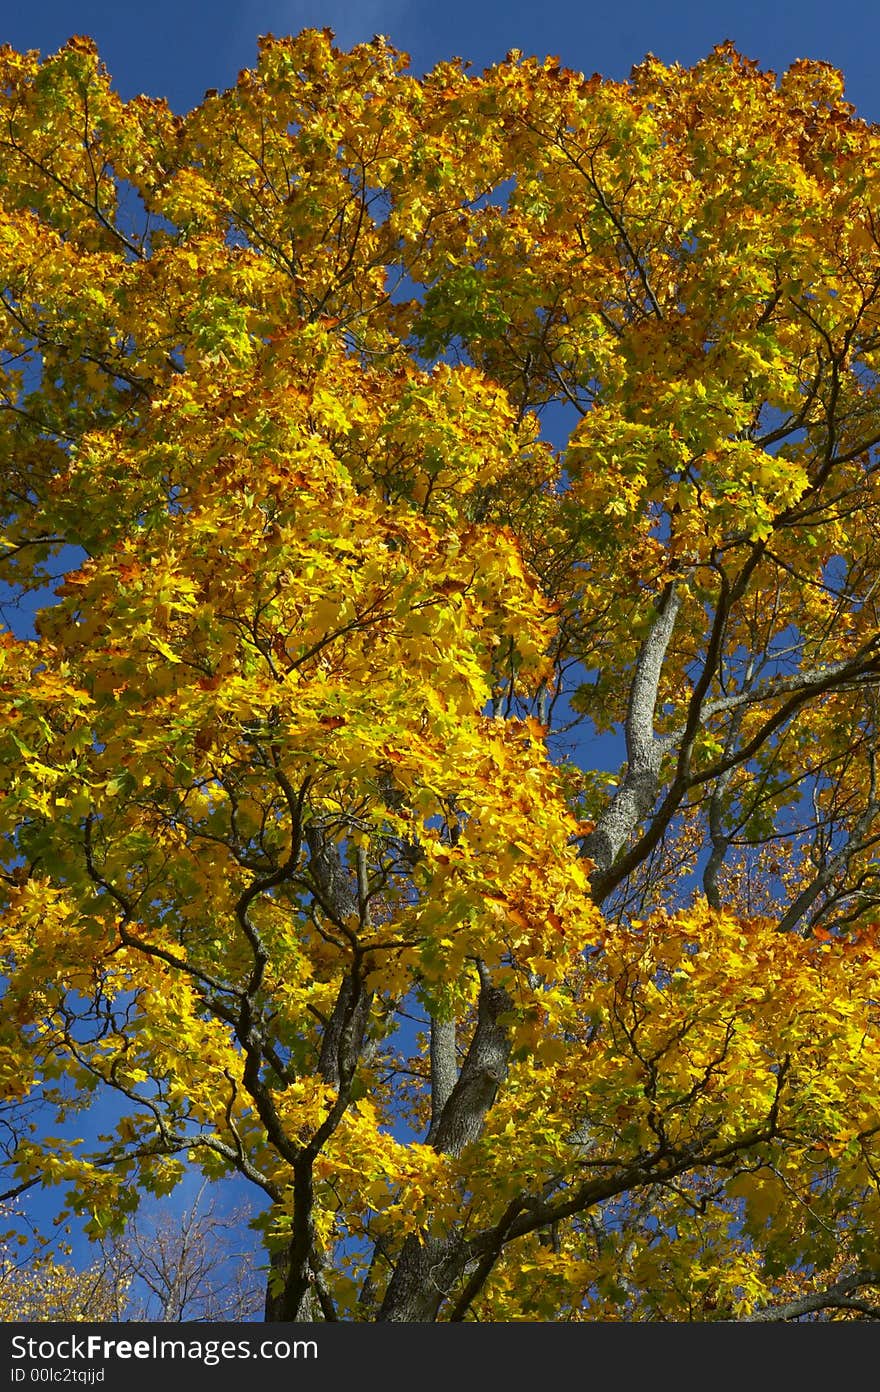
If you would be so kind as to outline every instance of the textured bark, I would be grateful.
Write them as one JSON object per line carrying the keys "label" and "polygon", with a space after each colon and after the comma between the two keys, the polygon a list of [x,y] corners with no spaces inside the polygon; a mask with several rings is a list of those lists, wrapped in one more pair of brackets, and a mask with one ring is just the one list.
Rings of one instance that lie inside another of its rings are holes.
{"label": "textured bark", "polygon": [[[319,1057],[319,1070],[323,1079],[338,1090],[344,1077],[349,1075],[357,1063],[371,1006],[371,996],[357,988],[353,971],[348,971],[343,978],[334,1007],[325,1029]],[[342,864],[339,850],[335,842],[313,823],[307,827],[305,833],[310,852],[310,869],[316,885],[327,909],[341,922],[361,913],[358,891]]]}
{"label": "textured bark", "polygon": [[[290,1270],[290,1259],[288,1250],[273,1253],[270,1262],[270,1272],[281,1274],[285,1284],[276,1295],[272,1293],[271,1282],[267,1282],[264,1312],[264,1321],[272,1323],[289,1322],[290,1318],[286,1312],[288,1303],[288,1295],[286,1283]],[[317,1302],[309,1290],[299,1304],[299,1312],[295,1318],[297,1322],[309,1323],[315,1321],[318,1316],[316,1306]]]}
{"label": "textured bark", "polygon": [[456,1024],[454,1020],[441,1020],[432,1016],[430,1045],[431,1087],[431,1122],[427,1140],[433,1143],[442,1113],[454,1089],[457,1079],[456,1034]]}
{"label": "textured bark", "polygon": [[494,1101],[498,1087],[506,1076],[510,1045],[506,1029],[498,1023],[498,1017],[512,1007],[508,994],[492,985],[484,971],[479,999],[477,1025],[459,1076],[441,1113],[433,1140],[434,1147],[440,1152],[456,1155],[469,1143],[479,1138],[486,1114]]}
{"label": "textured bark", "polygon": [[430,1322],[435,1321],[441,1302],[446,1298],[465,1272],[470,1255],[468,1246],[461,1236],[452,1235],[442,1239],[427,1237],[421,1241],[414,1235],[406,1239],[377,1318],[379,1322]]}
{"label": "textured bark", "polygon": [[309,868],[315,884],[327,906],[337,918],[343,919],[358,912],[358,896],[355,888],[341,861],[338,847],[322,828],[313,822],[306,826],[305,835],[310,853]]}
{"label": "textured bark", "polygon": [[627,756],[626,772],[616,795],[582,844],[582,854],[594,861],[600,875],[609,870],[631,835],[650,813],[657,797],[659,769],[663,747],[654,737],[654,715],[661,671],[680,605],[680,596],[671,585],[663,596],[654,622],[640,650],[630,691],[625,731]]}
{"label": "textured bark", "polygon": [[[768,1323],[795,1320],[827,1310],[835,1309],[848,1310],[865,1315],[874,1320],[880,1318],[880,1305],[869,1293],[880,1285],[880,1270],[866,1269],[845,1277],[821,1290],[810,1293],[779,1305],[772,1305],[739,1318],[737,1322],[748,1323]],[[859,1297],[860,1291],[868,1291],[865,1296]]]}
{"label": "textured bark", "polygon": [[344,1077],[349,1076],[356,1065],[369,1015],[372,998],[368,993],[361,991],[355,992],[354,976],[349,972],[343,978],[332,1013],[325,1029],[319,1059],[319,1070],[324,1080],[338,1090]]}
{"label": "textured bark", "polygon": [[[487,970],[480,965],[481,986],[475,1030],[460,1073],[440,1113],[431,1141],[439,1152],[455,1155],[481,1135],[486,1116],[507,1073],[510,1045],[506,1029],[499,1023],[499,1016],[512,1007],[508,993],[493,986]],[[438,1237],[429,1234],[408,1237],[403,1245],[378,1316],[379,1321],[412,1322],[434,1321],[442,1301],[465,1273],[473,1255],[468,1242],[458,1232]]]}

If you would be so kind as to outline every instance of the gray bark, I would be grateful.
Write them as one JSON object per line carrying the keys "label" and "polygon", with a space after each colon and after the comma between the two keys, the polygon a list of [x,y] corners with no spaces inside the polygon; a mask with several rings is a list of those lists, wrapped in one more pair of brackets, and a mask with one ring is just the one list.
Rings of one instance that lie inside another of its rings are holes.
{"label": "gray bark", "polygon": [[583,855],[591,859],[600,873],[609,870],[634,831],[650,813],[657,797],[662,746],[654,737],[654,715],[661,671],[680,606],[680,596],[674,587],[670,586],[660,603],[656,617],[639,653],[630,692],[625,729],[627,764],[625,775],[616,794],[590,834],[584,839],[581,849]]}
{"label": "gray bark", "polygon": [[432,1016],[430,1044],[431,1090],[431,1119],[428,1141],[433,1142],[443,1111],[457,1082],[456,1020],[442,1020]]}
{"label": "gray bark", "polygon": [[[351,1072],[356,1063],[370,1011],[371,997],[360,991],[356,998],[352,972],[345,972],[332,1013],[324,1031],[319,1059],[319,1070],[323,1079],[338,1090],[343,1076]],[[344,869],[337,844],[314,822],[306,827],[305,835],[310,851],[310,870],[322,899],[335,918],[344,921],[362,913],[361,895]]]}
{"label": "gray bark", "polygon": [[510,1042],[506,1029],[498,1023],[498,1017],[511,1008],[511,1001],[506,992],[493,986],[483,967],[478,1007],[478,1017],[473,1037],[458,1078],[440,1115],[433,1141],[434,1148],[443,1153],[458,1155],[466,1145],[480,1137],[486,1114],[494,1101],[499,1086],[506,1076],[510,1049]]}
{"label": "gray bark", "polygon": [[442,1238],[409,1236],[404,1243],[378,1317],[379,1322],[434,1322],[441,1304],[465,1273],[470,1258],[469,1247],[461,1236],[454,1235]]}
{"label": "gray bark", "polygon": [[859,1298],[858,1292],[876,1290],[880,1284],[880,1270],[866,1269],[841,1279],[822,1290],[812,1292],[779,1305],[772,1305],[743,1317],[740,1322],[747,1323],[760,1323],[781,1322],[798,1319],[829,1309],[847,1309],[867,1315],[874,1320],[880,1318],[880,1306],[875,1299],[868,1297]]}
{"label": "gray bark", "polygon": [[[482,1134],[485,1119],[506,1074],[511,1044],[505,1027],[499,1023],[499,1016],[512,1007],[508,993],[493,986],[487,969],[480,963],[481,986],[475,1030],[460,1073],[439,1116],[431,1143],[442,1153],[456,1155]],[[379,1322],[433,1322],[443,1300],[465,1273],[472,1256],[468,1243],[459,1232],[437,1237],[430,1234],[405,1239],[378,1315]]]}
{"label": "gray bark", "polygon": [[338,846],[317,823],[311,822],[305,827],[305,836],[310,852],[309,869],[315,884],[321,896],[336,917],[343,919],[358,912],[358,897],[356,889],[341,862]]}

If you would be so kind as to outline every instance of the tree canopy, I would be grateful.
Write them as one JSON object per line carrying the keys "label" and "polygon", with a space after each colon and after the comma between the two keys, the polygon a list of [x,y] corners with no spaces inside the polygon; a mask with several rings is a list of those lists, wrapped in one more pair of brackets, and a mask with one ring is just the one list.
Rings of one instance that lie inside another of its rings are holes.
{"label": "tree canopy", "polygon": [[[156,98],[119,99],[90,41],[76,37],[52,57],[0,49],[0,185],[2,582],[37,618],[1,632],[2,1011],[0,1061],[8,1112],[6,1196],[57,1183],[97,1239],[123,1224],[143,1194],[170,1195],[189,1165],[216,1182],[237,1174],[259,1199],[267,1253],[267,1319],[348,1321],[849,1319],[880,1314],[880,1029],[878,708],[880,131],[857,118],[830,66],[801,61],[777,78],[723,44],[690,70],[647,59],[621,84],[516,53],[478,75],[456,60],[418,78],[384,38],[342,53],[327,30],[261,40],[257,65],[181,118]],[[110,1117],[98,1142],[69,1140],[79,1111]]]}

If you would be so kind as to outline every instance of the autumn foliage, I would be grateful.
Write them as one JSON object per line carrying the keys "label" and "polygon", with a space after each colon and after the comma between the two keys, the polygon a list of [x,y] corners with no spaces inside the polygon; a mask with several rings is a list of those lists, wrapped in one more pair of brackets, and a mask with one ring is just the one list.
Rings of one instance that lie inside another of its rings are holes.
{"label": "autumn foliage", "polygon": [[[236,1174],[260,1202],[271,1320],[716,1320],[877,1315],[880,1299],[880,1027],[878,711],[880,132],[858,119],[826,64],[799,62],[777,79],[723,45],[689,71],[648,59],[620,84],[514,54],[479,76],[452,62],[419,79],[382,38],[344,54],[323,31],[292,39],[263,39],[256,67],[182,118],[148,97],[121,102],[89,41],[77,37],[52,58],[0,50],[0,186],[2,575],[7,595],[39,608],[32,633],[9,606],[0,642],[0,793],[3,1004],[0,1067],[11,1123],[6,1194],[57,1184],[96,1238],[123,1223],[143,1194],[171,1194],[189,1164],[217,1182]],[[71,1141],[71,1116],[100,1107],[111,1118],[100,1141]]]}

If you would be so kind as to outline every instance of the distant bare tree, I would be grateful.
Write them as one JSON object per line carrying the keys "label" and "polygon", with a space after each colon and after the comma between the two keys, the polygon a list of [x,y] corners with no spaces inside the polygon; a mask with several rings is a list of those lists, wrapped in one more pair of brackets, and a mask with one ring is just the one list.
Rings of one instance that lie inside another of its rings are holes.
{"label": "distant bare tree", "polygon": [[203,1189],[184,1213],[170,1212],[143,1219],[132,1218],[122,1235],[109,1238],[102,1243],[105,1270],[119,1298],[112,1319],[119,1321],[203,1322],[218,1321],[240,1322],[263,1316],[266,1276],[258,1241],[248,1231],[249,1212],[240,1208],[222,1213],[215,1202],[203,1207]]}

